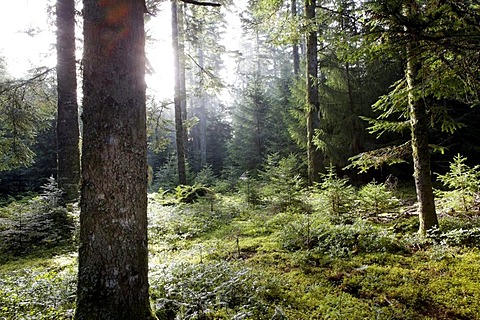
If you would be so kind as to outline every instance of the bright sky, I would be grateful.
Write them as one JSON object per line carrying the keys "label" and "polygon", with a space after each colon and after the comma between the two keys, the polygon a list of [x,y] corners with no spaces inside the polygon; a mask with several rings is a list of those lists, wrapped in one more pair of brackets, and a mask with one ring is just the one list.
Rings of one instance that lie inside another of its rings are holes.
{"label": "bright sky", "polygon": [[[4,4],[0,8],[0,55],[6,58],[9,72],[15,77],[21,77],[34,67],[46,66],[53,67],[56,59],[55,44],[55,28],[53,24],[54,17],[48,17],[47,10],[48,3],[54,4],[56,0],[13,0],[9,1],[3,0]],[[173,98],[173,60],[171,42],[171,30],[170,17],[171,13],[170,2],[167,1],[161,4],[160,12],[156,17],[152,17],[146,26],[147,33],[157,41],[147,44],[147,58],[156,73],[146,76],[147,85],[159,99],[168,98]],[[238,49],[235,43],[238,38],[240,30],[226,35],[226,42],[227,50]],[[28,36],[23,30],[36,29],[42,31],[34,36]],[[234,14],[230,12],[227,17],[227,22],[238,22]],[[78,59],[82,58],[79,53]]]}
{"label": "bright sky", "polygon": [[[16,77],[22,77],[30,68],[45,65],[54,67],[55,61],[54,49],[55,37],[52,31],[54,28],[48,25],[47,8],[47,1],[31,0],[15,0],[13,1],[5,1],[0,10],[0,54],[6,58],[8,64],[9,72]],[[27,35],[24,31],[29,29],[34,29],[45,30],[34,37]]]}

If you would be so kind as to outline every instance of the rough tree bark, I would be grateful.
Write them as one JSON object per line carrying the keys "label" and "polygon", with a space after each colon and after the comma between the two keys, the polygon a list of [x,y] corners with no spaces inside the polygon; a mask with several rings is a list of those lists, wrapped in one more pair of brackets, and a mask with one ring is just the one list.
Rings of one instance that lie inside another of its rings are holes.
{"label": "rough tree bark", "polygon": [[84,0],[83,115],[84,131],[82,153],[82,175],[79,261],[76,320],[99,319],[155,319],[151,312],[148,292],[147,207],[146,119],[145,96],[145,59],[144,6],[142,1],[134,0],[101,1],[95,0]]}
{"label": "rough tree bark", "polygon": [[420,224],[419,229],[419,233],[424,234],[429,230],[439,225],[435,208],[433,190],[431,178],[430,156],[428,138],[428,130],[429,122],[425,104],[419,98],[415,96],[415,91],[418,87],[418,74],[421,66],[416,57],[414,44],[408,42],[407,47],[407,60],[406,75],[409,93],[408,94],[408,103],[410,114],[412,152],[414,167],[414,177],[416,189],[419,219]]}
{"label": "rough tree bark", "polygon": [[79,194],[80,174],[79,126],[78,121],[77,87],[76,72],[75,45],[75,5],[74,0],[57,0],[56,6],[57,40],[56,48],[57,52],[57,92],[58,96],[57,115],[57,181],[60,189],[64,192],[63,199],[66,203],[76,200]]}

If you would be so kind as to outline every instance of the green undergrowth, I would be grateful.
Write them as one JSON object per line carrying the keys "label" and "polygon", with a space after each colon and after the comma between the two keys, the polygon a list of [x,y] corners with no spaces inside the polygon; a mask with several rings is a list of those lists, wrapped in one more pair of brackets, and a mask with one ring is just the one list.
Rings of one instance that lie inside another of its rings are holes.
{"label": "green undergrowth", "polygon": [[[260,203],[249,203],[243,194],[200,196],[191,203],[165,204],[163,195],[149,194],[149,236],[150,286],[152,305],[159,319],[447,319],[480,319],[480,239],[480,221],[476,215],[440,214],[441,228],[424,237],[417,235],[418,221],[410,212],[410,204],[398,193],[390,193],[373,183],[364,192],[363,203],[341,192],[326,192],[322,189],[294,193],[295,198],[281,204],[278,198]],[[0,319],[72,319],[75,299],[76,258],[74,245],[51,247],[2,260],[0,266]]]}

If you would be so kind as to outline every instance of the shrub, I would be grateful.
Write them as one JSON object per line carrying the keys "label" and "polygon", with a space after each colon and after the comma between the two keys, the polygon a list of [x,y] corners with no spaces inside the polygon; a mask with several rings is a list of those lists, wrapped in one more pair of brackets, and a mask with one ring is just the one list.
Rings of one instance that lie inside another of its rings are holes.
{"label": "shrub", "polygon": [[316,245],[316,237],[312,233],[312,229],[316,227],[312,226],[312,223],[319,223],[310,215],[287,212],[278,215],[273,219],[275,223],[283,226],[279,234],[280,240],[283,247],[291,251],[309,249]]}
{"label": "shrub", "polygon": [[238,267],[227,262],[198,264],[178,263],[167,265],[159,265],[150,273],[152,297],[156,305],[156,313],[160,320],[167,319],[239,319],[246,315],[250,316],[257,315],[256,319],[261,319],[261,315],[265,313],[265,306],[258,298],[255,282],[248,269]]}
{"label": "shrub", "polygon": [[279,235],[282,246],[291,251],[303,249],[311,249],[315,251],[335,257],[346,257],[358,253],[381,252],[396,252],[405,250],[403,243],[389,230],[384,228],[378,227],[364,221],[356,221],[352,224],[348,225],[333,225],[312,215],[298,215],[291,215]]}
{"label": "shrub", "polygon": [[51,247],[72,239],[73,232],[75,228],[74,218],[65,208],[60,206],[61,192],[58,188],[54,179],[50,178],[46,185],[42,186],[42,193],[25,204],[13,202],[3,211],[10,211],[9,218],[0,220],[0,252],[16,255],[23,254],[30,252],[38,246]]}
{"label": "shrub", "polygon": [[480,227],[475,227],[470,229],[455,229],[444,233],[440,236],[444,243],[451,246],[460,246],[475,247],[480,248]]}
{"label": "shrub", "polygon": [[0,278],[0,319],[72,319],[74,309],[76,286],[76,276],[75,269],[72,265],[66,268],[60,267],[56,268],[36,269],[32,269],[26,268],[4,274]]}

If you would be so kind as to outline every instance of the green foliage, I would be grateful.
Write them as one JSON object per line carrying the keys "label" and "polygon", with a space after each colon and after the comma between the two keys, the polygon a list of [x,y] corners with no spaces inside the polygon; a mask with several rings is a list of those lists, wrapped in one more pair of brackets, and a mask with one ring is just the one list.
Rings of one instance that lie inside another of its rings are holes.
{"label": "green foliage", "polygon": [[358,199],[358,205],[357,210],[363,215],[372,215],[377,216],[382,213],[391,213],[398,208],[400,202],[388,188],[383,184],[373,181],[368,184],[360,188],[357,195]]}
{"label": "green foliage", "polygon": [[271,121],[275,113],[272,107],[272,95],[269,89],[259,74],[255,74],[248,82],[246,87],[243,92],[239,93],[238,103],[235,107],[232,122],[233,129],[235,133],[231,141],[229,153],[233,163],[244,171],[248,171],[259,170],[263,164],[267,156],[269,143],[276,138],[275,133],[271,128],[276,125],[275,121]]}
{"label": "green foliage", "polygon": [[443,209],[449,211],[458,211],[469,212],[476,204],[478,193],[480,190],[480,164],[472,168],[465,163],[467,159],[458,154],[450,164],[450,171],[442,175],[437,175],[438,179],[445,187],[451,189],[447,191],[436,190],[437,199],[437,204]]}
{"label": "green foliage", "polygon": [[312,215],[288,212],[279,214],[271,223],[272,223],[282,226],[279,232],[280,242],[283,247],[291,251],[310,249],[317,244],[315,231],[322,222],[326,224],[326,221],[322,221]]}
{"label": "green foliage", "polygon": [[411,154],[411,145],[409,141],[400,145],[384,147],[364,152],[349,158],[350,164],[344,168],[349,169],[358,168],[362,172],[367,172],[370,168],[379,169],[385,164],[391,165],[405,162],[406,157]]}
{"label": "green foliage", "polygon": [[287,207],[299,201],[300,195],[300,191],[303,187],[304,183],[298,173],[299,171],[297,157],[292,154],[287,157],[280,159],[279,154],[277,153],[268,156],[264,169],[261,175],[267,183],[263,190],[263,194],[281,207],[285,206]]}
{"label": "green foliage", "polygon": [[178,184],[178,172],[177,168],[176,157],[173,156],[169,158],[155,174],[155,178],[154,183],[155,185],[159,185],[160,188],[168,190],[169,189],[174,189]]}
{"label": "green foliage", "polygon": [[202,170],[197,173],[194,179],[194,183],[199,185],[203,185],[209,187],[213,186],[217,180],[212,168],[213,167],[209,165],[205,167]]}
{"label": "green foliage", "polygon": [[62,191],[58,188],[54,179],[50,178],[47,184],[42,187],[43,190],[40,196],[33,198],[26,203],[18,202],[12,202],[7,207],[2,208],[3,216],[7,217],[0,220],[0,252],[8,254],[18,255],[27,253],[39,247],[51,247],[67,241],[71,240],[75,226],[74,218],[66,209],[60,206],[59,202],[61,197]]}
{"label": "green foliage", "polygon": [[178,238],[188,239],[197,237],[208,232],[212,231],[231,220],[235,213],[232,208],[226,208],[220,205],[212,208],[213,203],[204,199],[188,204],[182,203],[178,203],[174,206],[164,206],[152,197],[149,207],[149,228],[153,241],[174,240]]}
{"label": "green foliage", "polygon": [[261,185],[260,182],[247,172],[244,172],[240,177],[239,186],[239,190],[240,194],[242,194],[244,199],[246,203],[254,207],[254,206],[258,205],[262,202],[260,188]]}
{"label": "green foliage", "polygon": [[32,149],[38,134],[48,129],[53,118],[55,108],[53,103],[55,94],[50,82],[52,81],[51,74],[52,69],[38,68],[30,79],[14,80],[10,80],[0,83],[0,171],[11,170],[32,165],[35,155]]}
{"label": "green foliage", "polygon": [[213,191],[208,188],[204,186],[199,184],[194,184],[196,185],[190,186],[180,185],[175,188],[175,196],[179,203],[192,203],[199,200],[201,198],[207,198],[213,201],[214,195]]}
{"label": "green foliage", "polygon": [[451,230],[441,234],[442,243],[452,246],[460,246],[475,247],[480,248],[480,227],[473,227],[475,228],[463,229],[459,229]]}
{"label": "green foliage", "polygon": [[76,286],[76,274],[74,265],[57,265],[50,267],[43,267],[27,268],[23,266],[17,270],[1,274],[0,279],[0,319],[26,319],[55,320],[72,319],[74,311]]}
{"label": "green foliage", "polygon": [[256,319],[263,319],[264,312],[266,307],[258,297],[257,287],[253,278],[248,269],[242,268],[226,262],[193,264],[183,263],[176,263],[168,265],[158,265],[151,275],[151,284],[152,296],[156,306],[156,313],[160,320],[175,319],[242,319],[248,317],[260,316]]}
{"label": "green foliage", "polygon": [[326,173],[321,173],[321,182],[315,185],[315,186],[319,193],[319,196],[325,200],[325,209],[332,217],[341,219],[346,218],[353,213],[354,208],[353,208],[355,196],[355,189],[348,183],[348,179],[338,177],[333,166],[329,166]]}
{"label": "green foliage", "polygon": [[[479,256],[480,223],[476,216],[443,216],[440,222],[443,233],[436,231],[426,237],[416,234],[418,218],[399,218],[394,225],[368,221],[350,220],[348,224],[333,224],[321,206],[308,215],[294,206],[275,215],[261,208],[248,208],[240,195],[216,196],[215,211],[211,211],[210,203],[200,200],[194,203],[163,206],[155,194],[149,196],[149,226],[150,272],[149,276],[152,304],[159,319],[321,319],[327,317],[334,319],[477,319],[480,314],[480,280],[477,263]],[[72,317],[75,297],[75,255],[47,258],[54,251],[41,251],[36,258],[31,255],[0,264],[0,318],[13,319],[68,319]],[[8,204],[27,207],[30,201],[14,201]],[[0,217],[11,217],[4,207]],[[318,195],[312,194],[311,201],[318,201]]]}
{"label": "green foliage", "polygon": [[387,230],[362,221],[356,221],[352,224],[342,225],[335,225],[325,221],[317,220],[317,217],[306,215],[292,215],[285,224],[279,236],[281,240],[282,246],[289,250],[309,249],[334,258],[347,257],[356,254],[374,252],[398,252],[406,249],[403,245],[392,232]]}
{"label": "green foliage", "polygon": [[172,121],[167,119],[165,115],[168,110],[168,106],[169,102],[165,101],[158,103],[153,99],[149,97],[147,105],[147,135],[148,145],[149,149],[155,152],[160,152],[165,150],[170,143],[170,139],[169,134],[171,133],[173,125]]}
{"label": "green foliage", "polygon": [[[176,156],[173,155],[167,159],[154,175],[154,179],[153,184],[161,189],[166,190],[173,190],[178,184],[178,176],[177,161]],[[191,172],[188,163],[186,164],[187,176],[187,182],[192,181]]]}

